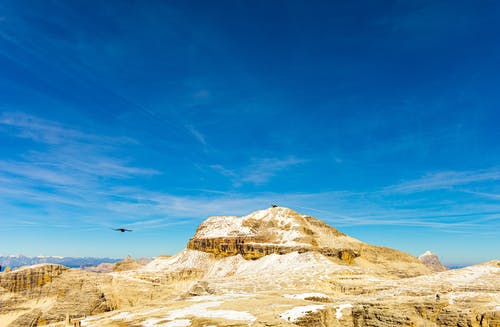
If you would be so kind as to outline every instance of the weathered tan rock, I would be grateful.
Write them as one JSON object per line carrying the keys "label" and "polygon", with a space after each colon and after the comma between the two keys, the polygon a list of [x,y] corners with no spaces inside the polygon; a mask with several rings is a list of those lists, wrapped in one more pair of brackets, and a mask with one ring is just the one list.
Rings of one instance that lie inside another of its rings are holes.
{"label": "weathered tan rock", "polygon": [[187,245],[187,249],[197,250],[214,254],[221,257],[232,256],[240,254],[246,259],[257,259],[270,254],[284,254],[294,252],[305,253],[303,252],[314,251],[330,257],[336,257],[347,263],[352,263],[355,258],[360,255],[352,249],[340,249],[313,247],[297,246],[283,246],[275,244],[261,244],[259,240],[255,238],[237,237],[232,238],[209,238],[201,239],[191,238]]}
{"label": "weathered tan rock", "polygon": [[51,323],[64,321],[69,317],[79,317],[83,319],[86,316],[109,311],[115,308],[113,301],[106,295],[106,285],[110,284],[112,280],[111,276],[90,273],[77,269],[70,269],[61,265],[41,264],[22,268],[0,275],[0,285],[7,292],[13,294],[5,298],[0,297],[0,326],[2,326],[2,316],[15,316],[17,311],[17,317],[8,326],[40,326]]}
{"label": "weathered tan rock", "polygon": [[[44,322],[40,321],[40,319],[42,312],[38,309],[34,309],[27,313],[20,316],[8,325],[10,326],[8,327],[19,327],[23,326],[28,327],[36,327],[45,324]],[[43,324],[38,324],[41,322]]]}
{"label": "weathered tan rock", "polygon": [[135,260],[132,257],[128,256],[122,261],[116,262],[113,267],[112,271],[117,272],[137,269],[143,266],[144,265],[140,263]]}
{"label": "weathered tan rock", "polygon": [[9,272],[5,272],[0,275],[0,286],[11,292],[19,292],[32,290],[41,287],[56,278],[69,268],[60,265],[50,264],[42,264],[28,267],[23,267]]}

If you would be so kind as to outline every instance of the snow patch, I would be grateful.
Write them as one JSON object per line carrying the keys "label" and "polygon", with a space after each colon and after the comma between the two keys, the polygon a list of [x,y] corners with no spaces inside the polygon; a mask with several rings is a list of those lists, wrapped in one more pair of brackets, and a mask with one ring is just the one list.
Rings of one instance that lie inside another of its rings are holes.
{"label": "snow patch", "polygon": [[208,310],[208,308],[215,307],[224,303],[221,301],[216,301],[214,302],[198,303],[188,307],[171,311],[169,315],[164,319],[171,320],[175,320],[179,318],[183,318],[191,316],[201,317],[206,318],[217,318],[231,320],[244,321],[248,321],[252,322],[256,320],[254,316],[247,312],[231,310]]}
{"label": "snow patch", "polygon": [[154,318],[150,318],[146,320],[142,323],[142,326],[145,327],[155,327],[159,326],[158,324],[160,321],[164,321],[165,319]]}
{"label": "snow patch", "polygon": [[199,269],[208,265],[211,261],[212,255],[208,253],[200,251],[186,249],[171,257],[167,258],[157,258],[152,261],[141,269],[140,270],[151,272],[152,271],[176,271],[184,269]]}
{"label": "snow patch", "polygon": [[268,229],[273,232],[275,236],[273,244],[279,244],[287,246],[308,245],[300,242],[295,242],[296,239],[306,236],[299,230],[300,225],[297,221],[297,217],[304,217],[290,209],[278,207],[254,212],[246,216],[239,218],[235,216],[214,216],[210,217],[202,223],[196,232],[195,237],[200,238],[244,237],[254,237],[259,232],[245,225],[246,221],[260,221],[265,224],[272,221],[273,227]]}
{"label": "snow patch", "polygon": [[161,326],[170,327],[184,327],[189,326],[191,325],[191,321],[188,319],[182,319],[178,320],[175,320],[167,323]]}
{"label": "snow patch", "polygon": [[344,303],[346,304],[341,304],[337,307],[336,312],[336,318],[338,319],[342,318],[343,314],[342,315],[342,310],[353,307],[352,304],[348,303]]}
{"label": "snow patch", "polygon": [[189,298],[188,301],[192,302],[213,301],[217,301],[233,299],[237,299],[253,297],[255,296],[254,294],[244,293],[226,293],[228,294],[218,295],[209,295],[197,296]]}
{"label": "snow patch", "polygon": [[279,317],[284,320],[292,322],[296,322],[299,319],[311,313],[318,312],[316,311],[321,310],[325,308],[325,305],[306,305],[308,306],[303,306],[295,307],[282,313]]}
{"label": "snow patch", "polygon": [[111,317],[109,318],[112,320],[125,320],[134,318],[136,315],[129,312],[121,312],[121,313],[114,315]]}
{"label": "snow patch", "polygon": [[250,228],[242,225],[243,221],[235,216],[212,216],[202,223],[198,229],[196,233],[196,238],[211,238],[226,237],[249,236],[253,234]]}
{"label": "snow patch", "polygon": [[158,323],[161,321],[165,321],[165,319],[163,318],[150,318],[145,321],[142,324],[143,327],[184,327],[191,326],[191,321],[188,319],[183,319],[175,320],[164,323]]}

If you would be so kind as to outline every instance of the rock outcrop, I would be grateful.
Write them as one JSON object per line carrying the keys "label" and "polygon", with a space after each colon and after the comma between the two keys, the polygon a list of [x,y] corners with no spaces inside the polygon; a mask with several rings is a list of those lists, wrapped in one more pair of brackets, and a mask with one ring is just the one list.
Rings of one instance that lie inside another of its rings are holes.
{"label": "rock outcrop", "polygon": [[112,271],[116,272],[123,271],[138,269],[144,265],[140,263],[135,260],[130,256],[128,256],[122,261],[116,262],[112,270]]}
{"label": "rock outcrop", "polygon": [[322,247],[294,246],[284,246],[277,244],[269,244],[261,243],[258,239],[250,237],[235,237],[233,238],[210,238],[198,239],[194,238],[190,239],[187,245],[187,249],[197,250],[215,254],[216,255],[222,257],[232,256],[240,254],[246,259],[257,259],[270,254],[284,254],[294,252],[304,253],[310,251],[318,252],[329,257],[335,257],[347,263],[352,263],[355,258],[360,254],[351,249],[338,249]]}
{"label": "rock outcrop", "polygon": [[437,255],[433,253],[430,251],[426,251],[426,252],[418,257],[419,260],[433,271],[436,272],[446,271],[447,269],[440,261]]}
{"label": "rock outcrop", "polygon": [[78,317],[82,318],[86,316],[109,311],[116,307],[105,287],[111,283],[111,277],[100,274],[93,274],[77,269],[70,269],[61,265],[49,264],[40,264],[33,266],[20,268],[7,273],[0,274],[0,296],[0,318],[0,326],[6,326],[1,323],[9,318],[13,319],[9,326],[37,326],[64,321],[70,318]]}
{"label": "rock outcrop", "polygon": [[43,286],[51,282],[69,268],[60,265],[50,264],[41,264],[39,265],[24,267],[11,271],[0,274],[0,286],[10,292],[18,292],[29,291]]}
{"label": "rock outcrop", "polygon": [[331,258],[336,258],[347,264],[368,264],[380,266],[398,276],[416,276],[421,274],[430,273],[428,269],[415,257],[397,250],[371,245],[350,237],[321,221],[313,217],[301,214],[288,208],[278,207],[273,207],[265,210],[261,210],[240,218],[233,216],[212,216],[200,224],[193,238],[188,241],[187,248],[214,254],[219,257],[240,255],[247,259],[257,259],[272,254],[284,254],[294,252],[302,253],[312,251],[320,253]]}

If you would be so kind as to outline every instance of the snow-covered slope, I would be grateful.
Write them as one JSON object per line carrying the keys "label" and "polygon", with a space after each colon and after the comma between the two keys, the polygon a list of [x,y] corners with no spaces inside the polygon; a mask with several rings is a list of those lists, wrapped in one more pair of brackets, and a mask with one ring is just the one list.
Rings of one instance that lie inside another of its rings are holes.
{"label": "snow-covered slope", "polygon": [[238,237],[258,240],[259,243],[264,243],[277,244],[285,246],[336,246],[341,247],[347,244],[359,243],[359,241],[340,232],[336,229],[312,217],[300,214],[292,209],[281,207],[273,207],[263,210],[257,211],[243,217],[229,216],[216,216],[210,217],[201,224],[194,235],[194,239],[205,239]]}

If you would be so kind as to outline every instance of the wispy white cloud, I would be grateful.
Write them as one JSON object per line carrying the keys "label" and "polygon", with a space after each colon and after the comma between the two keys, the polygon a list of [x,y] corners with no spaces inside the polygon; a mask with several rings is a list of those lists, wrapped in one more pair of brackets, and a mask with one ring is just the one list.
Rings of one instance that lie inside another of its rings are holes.
{"label": "wispy white cloud", "polygon": [[109,227],[117,224],[140,229],[160,228],[178,224],[196,224],[210,215],[245,215],[255,210],[265,208],[275,203],[279,205],[286,206],[321,219],[336,227],[369,226],[396,226],[430,228],[452,233],[481,233],[490,231],[492,225],[498,224],[500,213],[500,205],[492,203],[449,203],[445,206],[431,205],[421,207],[408,204],[403,200],[397,202],[380,200],[380,196],[367,193],[337,192],[307,193],[225,193],[202,192],[194,195],[180,195],[148,190],[138,187],[110,187],[102,185],[97,188],[58,189],[54,195],[21,183],[12,183],[0,189],[3,195],[0,200],[3,210],[9,211],[9,207],[2,204],[11,199],[28,198],[34,208],[22,208],[20,217],[26,217],[27,222],[34,217],[29,215],[35,211],[39,217],[40,206],[44,211],[55,212],[59,216],[65,216],[69,214],[82,221],[84,226],[98,226]]}
{"label": "wispy white cloud", "polygon": [[266,183],[267,181],[278,173],[291,167],[304,163],[306,160],[293,157],[289,157],[284,159],[270,158],[265,158],[255,159],[253,163],[247,168],[243,171],[242,182],[249,182],[258,185]]}
{"label": "wispy white cloud", "polygon": [[[491,232],[491,226],[497,226],[500,215],[500,205],[494,192],[482,191],[461,192],[466,196],[481,196],[485,201],[474,201],[427,199],[425,195],[427,191],[453,189],[459,191],[477,183],[496,181],[500,178],[499,170],[495,168],[472,171],[435,173],[370,192],[358,192],[340,191],[304,193],[246,193],[215,190],[192,190],[186,194],[142,188],[137,183],[123,188],[122,183],[107,183],[102,180],[116,180],[158,174],[157,170],[131,165],[114,148],[113,137],[94,135],[53,122],[42,120],[35,117],[28,118],[15,115],[2,115],[0,132],[6,132],[17,137],[30,139],[43,145],[45,149],[25,153],[16,160],[0,160],[0,220],[10,228],[31,228],[42,221],[57,226],[67,226],[68,217],[79,220],[82,228],[108,227],[118,225],[139,229],[162,228],[179,224],[195,224],[210,215],[243,215],[274,204],[291,207],[324,220],[334,226],[397,226],[433,228],[452,233]],[[254,158],[247,166],[231,169],[218,164],[209,167],[226,177],[235,185],[247,183],[261,185],[286,170],[307,162],[297,157],[290,156],[282,158]],[[107,146],[103,148],[99,140],[104,140]]]}
{"label": "wispy white cloud", "polygon": [[114,201],[109,203],[107,209],[122,215],[140,215],[146,212],[154,216],[191,219],[198,222],[210,215],[245,215],[255,210],[268,207],[274,203],[292,208],[304,213],[309,214],[324,220],[337,227],[356,226],[397,226],[435,228],[447,232],[475,233],[490,230],[489,226],[484,224],[485,220],[492,222],[500,218],[500,205],[479,203],[471,203],[466,205],[459,203],[449,204],[445,207],[439,206],[417,207],[399,207],[392,202],[386,203],[365,193],[337,192],[309,193],[260,193],[248,194],[236,193],[211,195],[181,196],[172,194],[158,193],[128,188],[117,191],[121,194],[122,201]]}
{"label": "wispy white cloud", "polygon": [[439,172],[426,175],[420,178],[385,187],[385,191],[389,192],[406,193],[412,193],[429,191],[434,190],[447,189],[462,185],[491,181],[495,181],[500,179],[500,169],[495,168],[485,170],[467,171],[455,171]]}
{"label": "wispy white cloud", "polygon": [[7,133],[10,137],[28,138],[37,143],[35,151],[20,149],[14,159],[0,161],[0,206],[0,220],[14,224],[21,216],[36,221],[42,218],[53,226],[62,225],[59,220],[63,221],[69,217],[80,219],[86,215],[101,216],[100,211],[106,201],[112,201],[113,197],[108,190],[119,180],[159,174],[156,170],[132,165],[125,159],[121,148],[123,145],[132,146],[136,144],[132,139],[87,133],[59,123],[19,113],[5,113],[0,116],[0,133]]}
{"label": "wispy white cloud", "polygon": [[53,169],[49,169],[38,166],[37,163],[13,161],[15,162],[0,161],[0,173],[7,174],[20,178],[26,178],[40,182],[44,182],[49,184],[58,185],[72,185],[79,184],[81,181],[70,175]]}
{"label": "wispy white cloud", "polygon": [[126,178],[139,175],[153,175],[160,172],[152,169],[131,166],[118,155],[113,153],[117,146],[125,144],[129,145],[137,143],[130,138],[112,137],[83,132],[77,129],[69,127],[59,123],[20,113],[3,113],[0,117],[0,126],[8,128],[0,130],[14,137],[31,139],[35,142],[45,145],[43,151],[39,150],[24,153],[20,160],[0,161],[0,174],[41,182],[51,186],[72,185],[87,185],[100,177],[115,178]]}
{"label": "wispy white cloud", "polygon": [[234,186],[240,186],[245,183],[250,183],[256,185],[262,185],[268,182],[273,177],[283,171],[292,167],[306,162],[306,160],[292,156],[284,158],[253,158],[250,164],[238,169],[230,169],[218,164],[209,166],[219,173],[231,179]]}
{"label": "wispy white cloud", "polygon": [[186,127],[188,130],[201,144],[206,145],[206,140],[204,135],[197,129],[193,126],[191,125],[187,125]]}
{"label": "wispy white cloud", "polygon": [[466,193],[473,194],[479,196],[493,199],[497,199],[500,200],[500,194],[494,193],[479,192],[475,191],[465,190],[460,190]]}
{"label": "wispy white cloud", "polygon": [[37,142],[49,144],[84,143],[100,143],[108,144],[131,143],[137,143],[132,139],[124,137],[112,137],[82,132],[82,131],[56,122],[19,112],[5,112],[0,115],[0,125],[10,134],[17,137],[31,139]]}
{"label": "wispy white cloud", "polygon": [[211,168],[224,176],[232,178],[236,178],[237,177],[237,173],[234,170],[228,169],[223,166],[219,164],[214,164],[216,165],[210,165],[210,169]]}

